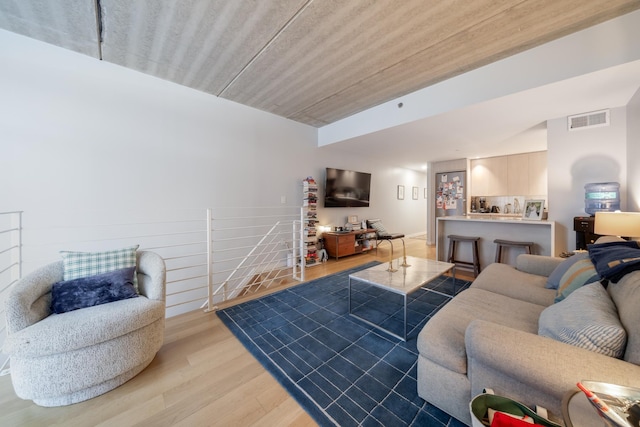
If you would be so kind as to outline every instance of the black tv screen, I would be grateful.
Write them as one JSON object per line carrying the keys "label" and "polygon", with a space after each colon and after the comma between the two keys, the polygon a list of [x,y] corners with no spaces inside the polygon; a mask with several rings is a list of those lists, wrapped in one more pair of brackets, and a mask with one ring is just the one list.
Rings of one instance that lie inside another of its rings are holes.
{"label": "black tv screen", "polygon": [[368,207],[370,199],[370,190],[371,174],[367,173],[331,168],[326,168],[325,193],[325,207]]}

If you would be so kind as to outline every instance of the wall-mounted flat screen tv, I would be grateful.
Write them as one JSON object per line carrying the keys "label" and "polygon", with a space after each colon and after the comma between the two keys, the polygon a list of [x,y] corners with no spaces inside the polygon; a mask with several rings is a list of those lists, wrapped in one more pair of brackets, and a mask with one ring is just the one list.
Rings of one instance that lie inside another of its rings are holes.
{"label": "wall-mounted flat screen tv", "polygon": [[331,168],[326,168],[325,193],[324,207],[369,207],[370,195],[371,174],[367,173],[354,171]]}

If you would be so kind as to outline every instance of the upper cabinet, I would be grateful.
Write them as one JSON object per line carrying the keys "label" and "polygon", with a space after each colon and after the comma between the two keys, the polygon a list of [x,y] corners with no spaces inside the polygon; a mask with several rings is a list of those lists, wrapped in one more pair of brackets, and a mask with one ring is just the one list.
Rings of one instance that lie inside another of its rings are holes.
{"label": "upper cabinet", "polygon": [[548,194],[548,183],[547,179],[548,175],[547,170],[547,154],[546,150],[541,152],[529,153],[529,191],[528,195],[545,196]]}
{"label": "upper cabinet", "polygon": [[515,155],[505,156],[508,164],[507,189],[508,189],[507,193],[502,195],[529,195],[529,154],[519,154]]}
{"label": "upper cabinet", "polygon": [[493,157],[489,158],[477,159],[471,161],[471,187],[472,195],[492,196],[503,195],[507,194],[507,161],[506,157]]}
{"label": "upper cabinet", "polygon": [[471,192],[473,196],[505,196],[520,195],[527,196],[531,195],[546,196],[547,192],[547,160],[546,152],[528,153],[471,160]]}

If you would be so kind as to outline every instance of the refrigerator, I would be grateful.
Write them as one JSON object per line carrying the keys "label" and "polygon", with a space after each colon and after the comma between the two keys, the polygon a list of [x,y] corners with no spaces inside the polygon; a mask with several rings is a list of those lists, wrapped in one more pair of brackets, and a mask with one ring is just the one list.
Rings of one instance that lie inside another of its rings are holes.
{"label": "refrigerator", "polygon": [[436,196],[436,201],[435,217],[447,216],[466,215],[467,211],[466,206],[466,171],[455,171],[453,172],[436,173],[436,188],[435,192]]}

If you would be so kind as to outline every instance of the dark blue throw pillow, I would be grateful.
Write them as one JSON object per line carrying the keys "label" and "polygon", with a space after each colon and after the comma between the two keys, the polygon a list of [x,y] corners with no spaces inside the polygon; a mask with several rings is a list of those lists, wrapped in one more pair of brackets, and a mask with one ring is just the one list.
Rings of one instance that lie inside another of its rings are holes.
{"label": "dark blue throw pillow", "polygon": [[640,270],[640,242],[631,240],[633,241],[613,242],[601,244],[588,245],[589,256],[601,278],[617,283],[623,276],[634,271]]}
{"label": "dark blue throw pillow", "polygon": [[135,297],[138,297],[133,284],[133,275],[136,267],[129,267],[93,276],[65,281],[63,281],[53,284],[51,292],[52,296],[51,310],[55,313],[59,314],[79,309]]}

